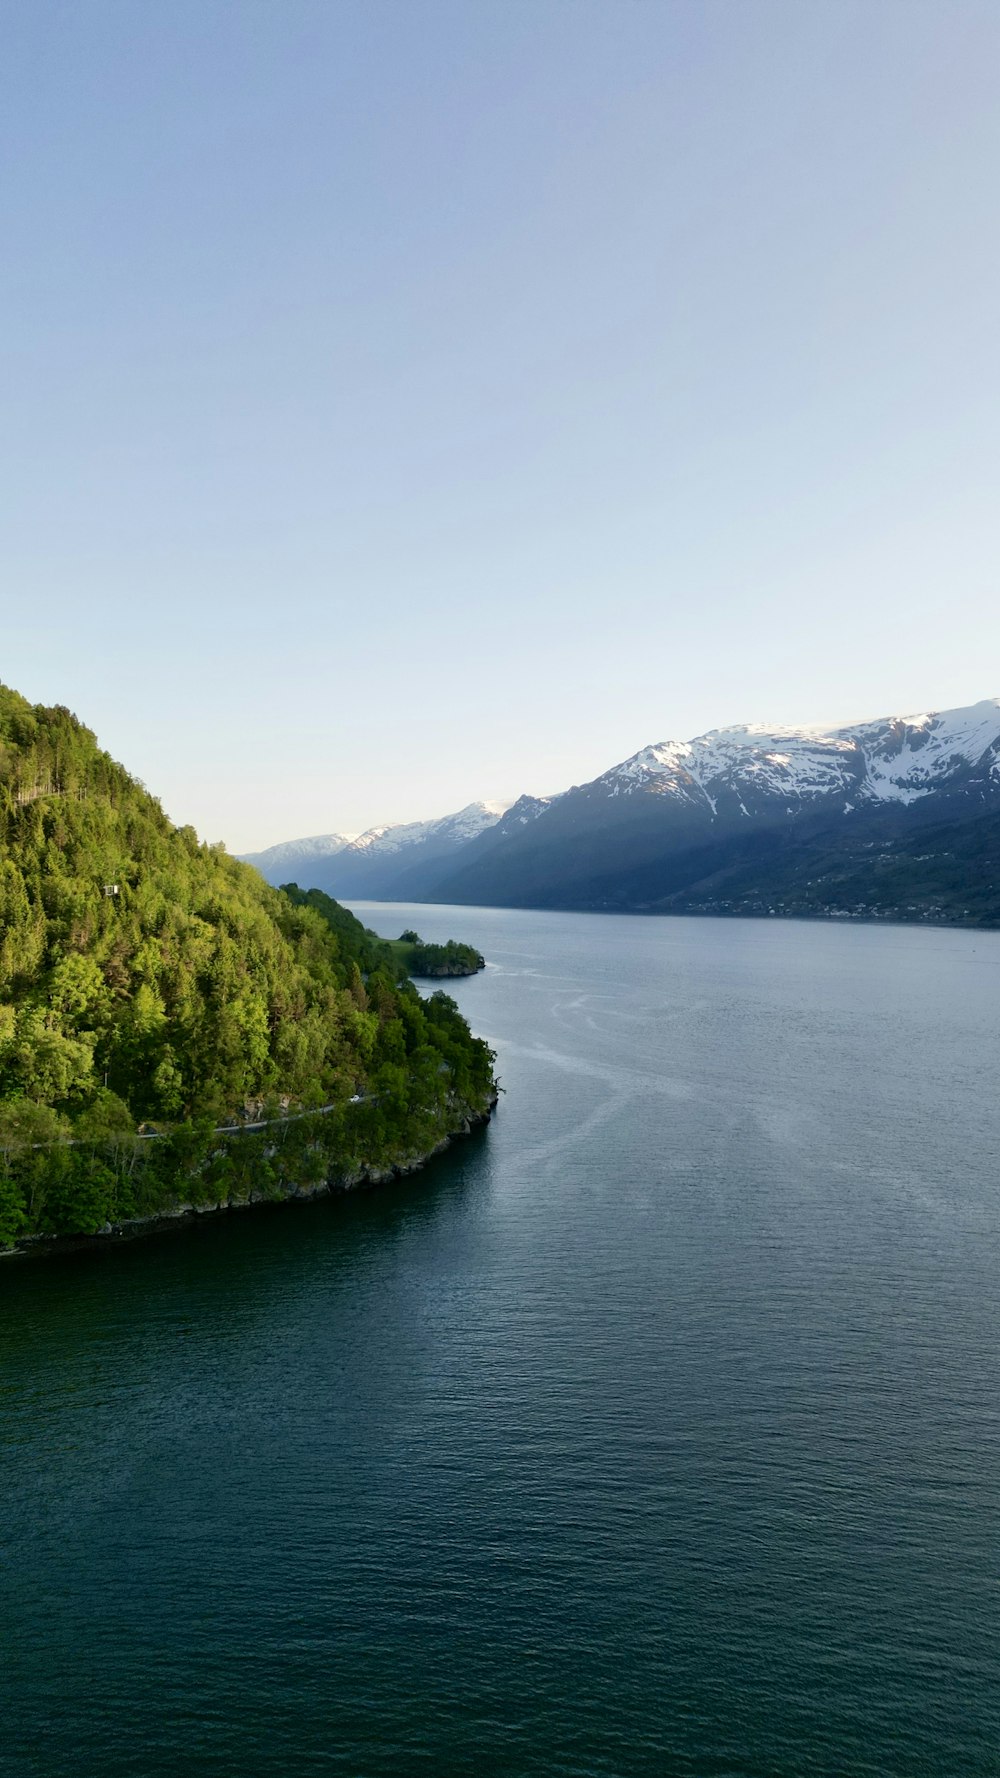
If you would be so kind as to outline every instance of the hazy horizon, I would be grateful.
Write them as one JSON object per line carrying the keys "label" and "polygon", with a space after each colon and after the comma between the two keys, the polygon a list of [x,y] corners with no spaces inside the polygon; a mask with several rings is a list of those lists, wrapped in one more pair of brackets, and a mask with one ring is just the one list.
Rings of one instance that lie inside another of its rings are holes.
{"label": "hazy horizon", "polygon": [[9,358],[2,421],[6,681],[36,702],[68,704],[179,821],[241,853],[304,836],[418,819],[583,782],[647,744],[741,722],[814,727],[967,704],[992,693],[981,664],[1000,649],[996,580],[1000,427],[995,169],[1000,159],[1000,12],[979,0],[830,0],[616,6],[569,0],[258,5],[186,0],[143,11],[121,1],[0,3],[4,32],[1,316]]}

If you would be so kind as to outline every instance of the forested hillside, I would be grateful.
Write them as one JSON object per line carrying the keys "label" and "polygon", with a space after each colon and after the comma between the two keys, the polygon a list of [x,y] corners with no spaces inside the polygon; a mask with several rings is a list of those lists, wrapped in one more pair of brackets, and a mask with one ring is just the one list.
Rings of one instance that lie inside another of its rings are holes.
{"label": "forested hillside", "polygon": [[[297,1147],[320,1149],[323,1166],[349,1170],[408,1159],[487,1106],[492,1092],[492,1058],[448,1001],[422,1002],[389,949],[341,907],[329,918],[267,886],[254,870],[170,823],[155,798],[98,748],[95,738],[67,709],[33,707],[13,691],[0,687],[0,1242],[21,1233],[85,1231],[207,1191],[226,1197],[212,1130],[218,1124],[332,1107],[334,1112],[296,1123]],[[259,1143],[260,1178],[278,1190],[296,1181]],[[138,1164],[137,1132],[146,1124],[170,1139],[145,1141]],[[240,1155],[227,1163],[239,1170],[251,1139],[239,1137]]]}

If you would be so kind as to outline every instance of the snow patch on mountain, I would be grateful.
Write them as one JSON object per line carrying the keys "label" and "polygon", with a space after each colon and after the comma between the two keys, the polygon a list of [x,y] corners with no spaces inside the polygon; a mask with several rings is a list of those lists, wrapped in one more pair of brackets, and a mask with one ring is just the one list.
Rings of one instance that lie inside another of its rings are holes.
{"label": "snow patch on mountain", "polygon": [[809,729],[768,729],[758,725],[740,725],[711,731],[688,742],[668,742],[649,746],[596,781],[613,795],[630,794],[637,790],[673,796],[715,812],[720,791],[728,788],[736,793],[747,814],[746,802],[763,794],[808,799],[845,789],[855,781],[847,760],[853,749],[849,741]]}
{"label": "snow patch on mountain", "polygon": [[263,871],[280,866],[284,860],[309,861],[331,858],[344,850],[356,840],[355,834],[329,833],[276,844],[258,853],[243,855],[244,861],[252,863]]}
{"label": "snow patch on mountain", "polygon": [[643,792],[669,796],[716,813],[721,794],[733,793],[743,815],[750,815],[753,805],[776,796],[785,799],[788,812],[827,796],[843,796],[846,802],[911,802],[941,787],[953,774],[978,766],[1000,778],[1000,699],[988,699],[962,709],[893,718],[831,730],[740,725],[714,730],[687,742],[669,741],[648,746],[597,779],[594,786],[613,796]]}
{"label": "snow patch on mountain", "polygon": [[509,802],[473,802],[457,812],[443,817],[421,822],[394,824],[372,828],[352,840],[346,849],[356,853],[367,853],[374,856],[389,856],[406,848],[433,840],[438,843],[461,844],[476,837],[482,832],[495,825],[511,806]]}
{"label": "snow patch on mountain", "polygon": [[998,775],[998,744],[1000,740],[1000,700],[988,699],[962,709],[890,719],[886,722],[860,725],[853,732],[865,756],[866,770],[860,792],[870,800],[909,803],[932,792],[955,773],[983,764],[985,775]]}
{"label": "snow patch on mountain", "polygon": [[558,793],[552,796],[539,796],[523,795],[508,807],[498,825],[499,831],[505,833],[509,832],[532,823],[556,802],[563,793]]}

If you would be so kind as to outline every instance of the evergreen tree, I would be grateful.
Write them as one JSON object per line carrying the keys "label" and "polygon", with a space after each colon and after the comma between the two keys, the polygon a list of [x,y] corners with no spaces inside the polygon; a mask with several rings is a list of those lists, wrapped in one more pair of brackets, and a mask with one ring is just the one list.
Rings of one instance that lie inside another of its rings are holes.
{"label": "evergreen tree", "polygon": [[[0,686],[0,1245],[24,1233],[90,1230],[124,1214],[144,1214],[214,1186],[240,1193],[293,1182],[292,1161],[307,1174],[403,1159],[487,1105],[493,1090],[491,1054],[457,1015],[422,1003],[391,950],[330,898],[270,888],[254,870],[170,823],[157,801],[108,756],[68,710],[35,706]],[[215,1126],[253,1114],[264,1104],[292,1113],[333,1106],[321,1133],[283,1147],[284,1164],[243,1136],[240,1158],[216,1156]],[[144,1123],[172,1133],[170,1142],[142,1142]]]}

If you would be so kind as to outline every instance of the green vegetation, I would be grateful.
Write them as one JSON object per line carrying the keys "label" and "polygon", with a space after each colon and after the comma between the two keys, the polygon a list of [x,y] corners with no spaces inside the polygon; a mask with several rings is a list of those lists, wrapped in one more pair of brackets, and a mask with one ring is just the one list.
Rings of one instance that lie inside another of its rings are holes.
{"label": "green vegetation", "polygon": [[[133,1216],[153,1215],[182,1203],[222,1203],[410,1162],[488,1108],[493,1097],[492,1056],[444,995],[422,1001],[391,950],[329,898],[273,890],[255,871],[171,824],[154,798],[98,747],[92,734],[64,708],[45,709],[0,686],[0,1246],[26,1234],[85,1233]],[[216,1126],[264,1120],[266,1130],[226,1138]]]}
{"label": "green vegetation", "polygon": [[865,919],[915,923],[947,923],[986,928],[1000,926],[1000,814],[988,809],[942,822],[927,820],[909,828],[879,812],[839,829],[830,827],[798,844],[781,843],[735,863],[712,880],[670,898],[670,911],[722,914]]}
{"label": "green vegetation", "polygon": [[408,929],[395,941],[390,941],[389,947],[404,970],[414,976],[436,978],[470,976],[485,967],[485,959],[473,946],[452,940],[443,944],[425,943],[414,930]]}

